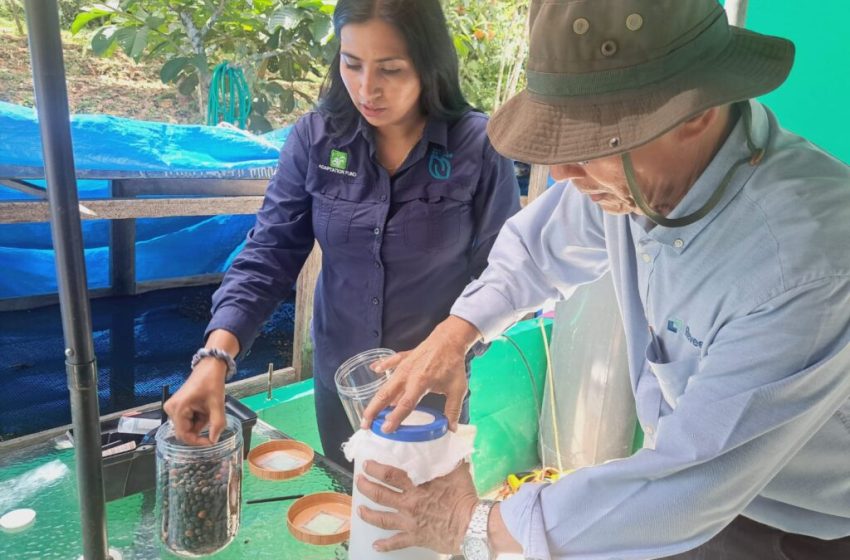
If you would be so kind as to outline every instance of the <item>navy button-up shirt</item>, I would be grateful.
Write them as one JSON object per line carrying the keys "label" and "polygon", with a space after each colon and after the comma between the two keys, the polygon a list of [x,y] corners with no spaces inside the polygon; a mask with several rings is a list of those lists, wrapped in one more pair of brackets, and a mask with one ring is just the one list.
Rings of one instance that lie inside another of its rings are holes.
{"label": "navy button-up shirt", "polygon": [[282,150],[278,166],[245,247],[234,262],[213,298],[213,317],[206,330],[226,329],[238,338],[243,352],[249,348],[259,329],[278,303],[289,295],[315,239],[323,249],[322,270],[315,289],[313,326],[315,375],[326,387],[335,390],[333,375],[341,362],[362,351],[380,346],[402,351],[418,345],[449,312],[451,306],[468,282],[485,268],[487,255],[503,223],[519,209],[519,193],[512,163],[497,154],[486,137],[486,115],[471,111],[451,125],[431,118],[421,138],[393,177],[377,162],[374,130],[362,120],[356,130],[335,139],[328,133],[324,117],[315,111],[298,120]]}

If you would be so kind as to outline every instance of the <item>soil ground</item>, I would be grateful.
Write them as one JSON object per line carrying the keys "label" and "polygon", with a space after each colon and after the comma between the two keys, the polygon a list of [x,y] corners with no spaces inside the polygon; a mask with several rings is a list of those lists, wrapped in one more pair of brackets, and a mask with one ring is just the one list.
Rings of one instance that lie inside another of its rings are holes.
{"label": "soil ground", "polygon": [[[86,41],[63,34],[64,54],[69,103],[71,113],[100,113],[139,119],[189,124],[203,122],[195,101],[180,94],[173,85],[163,84],[158,76],[159,65],[136,63],[119,52],[108,58],[99,58],[92,53]],[[0,100],[30,107],[34,106],[34,96],[29,52],[26,37],[0,30]]]}

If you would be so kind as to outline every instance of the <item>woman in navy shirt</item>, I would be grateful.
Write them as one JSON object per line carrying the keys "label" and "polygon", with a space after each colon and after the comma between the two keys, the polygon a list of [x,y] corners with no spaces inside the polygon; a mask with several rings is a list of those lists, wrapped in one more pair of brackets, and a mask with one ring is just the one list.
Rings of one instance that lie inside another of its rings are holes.
{"label": "woman in navy shirt", "polygon": [[316,413],[325,455],[346,466],[339,446],[353,433],[337,395],[333,376],[340,363],[362,351],[383,346],[400,352],[417,346],[447,314],[465,285],[485,268],[488,253],[502,224],[519,209],[518,190],[511,162],[496,154],[486,136],[487,117],[469,107],[459,87],[457,58],[438,0],[340,0],[334,14],[334,27],[341,46],[322,88],[317,111],[302,116],[291,132],[245,248],[236,259],[213,298],[213,317],[206,332],[206,349],[215,355],[199,358],[188,381],[165,405],[179,438],[200,444],[197,433],[208,423],[214,441],[223,425],[223,387],[229,358],[249,348],[261,326],[282,299],[287,298],[316,239],[322,248],[322,270],[316,286],[313,325]]}

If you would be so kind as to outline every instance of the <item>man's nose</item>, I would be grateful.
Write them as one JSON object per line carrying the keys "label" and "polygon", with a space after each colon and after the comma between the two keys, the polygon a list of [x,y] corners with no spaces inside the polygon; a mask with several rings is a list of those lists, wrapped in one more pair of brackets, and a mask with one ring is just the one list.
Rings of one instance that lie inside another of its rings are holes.
{"label": "man's nose", "polygon": [[557,181],[570,180],[586,176],[585,168],[580,163],[571,163],[569,164],[564,164],[554,165],[550,167],[550,175]]}

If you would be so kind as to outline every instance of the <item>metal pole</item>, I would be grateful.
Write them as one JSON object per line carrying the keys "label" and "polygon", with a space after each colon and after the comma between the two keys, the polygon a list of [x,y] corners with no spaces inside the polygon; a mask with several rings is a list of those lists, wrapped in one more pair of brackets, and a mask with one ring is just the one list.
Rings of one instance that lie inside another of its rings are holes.
{"label": "metal pole", "polygon": [[51,219],[51,231],[55,250],[58,287],[65,345],[66,369],[70,394],[84,558],[88,560],[108,560],[105,501],[102,469],[96,364],[91,329],[91,320],[75,174],[69,119],[69,112],[57,4],[55,0],[25,0],[35,96],[41,135]]}
{"label": "metal pole", "polygon": [[748,0],[726,0],[725,4],[725,8],[727,12],[729,23],[734,26],[743,28],[745,25],[748,6]]}

